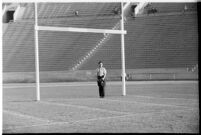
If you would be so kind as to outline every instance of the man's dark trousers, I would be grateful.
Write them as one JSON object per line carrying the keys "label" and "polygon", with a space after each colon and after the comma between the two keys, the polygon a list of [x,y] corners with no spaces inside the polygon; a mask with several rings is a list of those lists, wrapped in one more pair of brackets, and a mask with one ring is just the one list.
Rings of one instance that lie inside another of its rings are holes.
{"label": "man's dark trousers", "polygon": [[104,97],[105,95],[105,91],[104,87],[106,86],[102,86],[100,83],[99,88],[99,95],[100,97]]}
{"label": "man's dark trousers", "polygon": [[103,78],[99,79],[98,83],[99,89],[99,95],[100,97],[104,97],[105,95],[105,80],[103,80],[101,79]]}

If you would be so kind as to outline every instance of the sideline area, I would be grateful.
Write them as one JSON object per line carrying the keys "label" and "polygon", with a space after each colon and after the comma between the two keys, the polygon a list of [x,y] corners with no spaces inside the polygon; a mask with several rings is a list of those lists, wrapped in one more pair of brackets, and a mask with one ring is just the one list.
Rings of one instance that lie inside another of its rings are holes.
{"label": "sideline area", "polygon": [[[179,81],[172,80],[174,81],[167,80],[169,81],[126,81],[126,85],[141,84],[174,84],[189,83],[193,83],[197,84],[199,83],[198,80],[189,80],[183,81],[183,80],[181,81],[177,80]],[[93,82],[65,82],[49,83],[40,83],[41,88],[42,87],[59,86],[82,86],[93,85],[97,85],[95,81]],[[8,84],[3,84],[3,88],[11,88],[28,87],[35,87],[36,84],[34,83],[6,83]],[[121,85],[121,81],[107,81],[107,85]]]}

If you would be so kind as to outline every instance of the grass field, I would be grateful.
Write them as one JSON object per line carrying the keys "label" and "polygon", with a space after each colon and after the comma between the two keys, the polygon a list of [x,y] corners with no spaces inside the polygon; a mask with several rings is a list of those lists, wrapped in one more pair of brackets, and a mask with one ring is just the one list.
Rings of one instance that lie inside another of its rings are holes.
{"label": "grass field", "polygon": [[199,104],[198,81],[139,81],[137,82],[127,82],[127,96],[121,96],[121,82],[107,82],[106,91],[106,97],[101,100],[98,96],[98,90],[96,82],[83,82],[61,83],[45,83],[41,84],[41,101],[37,102],[35,101],[35,84],[3,84],[3,133],[76,133],[125,133],[129,132],[152,133],[199,133]]}

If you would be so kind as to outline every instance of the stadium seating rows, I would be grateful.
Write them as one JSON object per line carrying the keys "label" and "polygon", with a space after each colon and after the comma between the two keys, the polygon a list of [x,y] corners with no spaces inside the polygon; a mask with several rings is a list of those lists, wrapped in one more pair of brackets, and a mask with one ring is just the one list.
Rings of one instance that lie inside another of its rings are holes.
{"label": "stadium seating rows", "polygon": [[177,12],[183,12],[186,5],[187,10],[190,11],[196,11],[197,9],[197,5],[194,3],[148,3],[150,4],[146,7],[145,8],[145,13],[148,9],[153,8],[158,9],[156,10],[160,13],[164,13]]}
{"label": "stadium seating rows", "polygon": [[[125,47],[126,67],[127,69],[138,68],[155,68],[159,67],[163,68],[174,67],[186,67],[194,65],[198,62],[198,56],[197,52],[198,44],[197,19],[196,20],[197,14],[178,14],[180,15],[161,16],[139,17],[134,20],[131,17],[128,21],[125,29],[128,30],[128,34],[125,37]],[[110,40],[90,59],[80,68],[83,69],[91,69],[95,68],[98,60],[102,60],[108,68],[114,68],[118,69],[121,68],[121,57],[120,42],[121,44],[120,36],[112,36]]]}
{"label": "stadium seating rows", "polygon": [[[39,34],[40,61],[41,66],[40,70],[64,70],[68,69],[76,63],[82,55],[86,55],[85,53],[89,51],[103,36],[103,34],[86,34],[80,33],[58,32],[50,32],[40,31]],[[30,21],[26,22],[27,21],[18,21],[13,23],[10,23],[8,29],[4,34],[3,43],[4,67],[5,71],[34,71],[34,30],[34,23]],[[94,21],[85,20],[85,22],[81,19],[77,21],[83,21],[77,24],[78,27],[84,26],[88,26],[96,28],[99,27],[103,27],[104,24],[106,24],[105,26],[112,28],[115,23],[117,19],[115,18],[113,19],[109,18],[109,20],[101,18],[99,21],[94,20]],[[74,20],[69,20],[67,23],[62,21],[56,23],[56,25],[63,26],[75,26]],[[58,66],[59,61],[61,64]]]}
{"label": "stadium seating rows", "polygon": [[[197,14],[195,13],[182,13],[171,15],[148,16],[136,17],[135,19],[131,18],[127,18],[127,22],[125,25],[125,29],[129,32],[125,37],[126,69],[145,68],[155,68],[162,67],[166,68],[181,67],[190,67],[198,63],[197,54],[198,43],[197,22]],[[104,34],[87,34],[59,32],[46,32],[43,31],[39,32],[40,62],[40,71],[61,71],[70,69],[77,63],[103,38]],[[35,70],[34,45],[34,23],[32,19],[27,20],[21,20],[8,24],[7,30],[3,33],[3,72],[30,72]],[[109,40],[102,45],[95,54],[84,62],[79,69],[95,69],[97,66],[97,61],[102,59],[108,69],[121,69],[120,40],[120,35],[111,36]],[[39,20],[39,25],[62,26],[84,27],[95,28],[111,28],[118,22],[119,18],[115,16],[109,16],[81,17],[68,19],[64,18],[58,18],[44,19]]]}
{"label": "stadium seating rows", "polygon": [[[53,3],[55,4],[49,3],[40,3],[38,7],[38,17],[41,18],[53,18],[58,17],[56,18],[63,17],[76,17],[74,13],[76,11],[78,11],[78,15],[81,16],[87,16],[94,15],[98,16],[105,15],[114,15],[114,13],[112,12],[115,7],[120,7],[120,3]],[[28,4],[22,19],[29,19],[34,18],[34,4]]]}

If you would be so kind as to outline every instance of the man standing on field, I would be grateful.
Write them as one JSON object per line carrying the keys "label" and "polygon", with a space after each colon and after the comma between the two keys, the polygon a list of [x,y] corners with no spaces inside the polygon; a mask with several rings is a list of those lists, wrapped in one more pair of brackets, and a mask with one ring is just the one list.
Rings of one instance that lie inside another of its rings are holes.
{"label": "man standing on field", "polygon": [[100,98],[104,98],[105,94],[105,88],[104,90],[106,82],[105,81],[106,74],[107,72],[105,68],[104,69],[103,64],[100,60],[98,63],[99,67],[97,69],[97,82],[99,89],[99,94]]}

